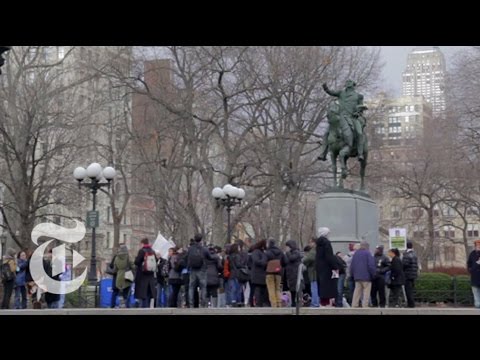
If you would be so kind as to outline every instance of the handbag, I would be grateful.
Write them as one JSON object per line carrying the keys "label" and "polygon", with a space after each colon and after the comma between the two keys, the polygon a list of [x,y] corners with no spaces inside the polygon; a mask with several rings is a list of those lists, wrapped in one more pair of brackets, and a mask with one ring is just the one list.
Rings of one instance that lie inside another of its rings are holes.
{"label": "handbag", "polygon": [[116,272],[113,265],[112,267],[112,264],[109,264],[106,269],[106,274],[111,275],[116,275]]}
{"label": "handbag", "polygon": [[268,260],[266,272],[268,274],[278,274],[280,273],[282,268],[280,259],[273,259],[269,261]]}
{"label": "handbag", "polygon": [[124,276],[125,280],[132,282],[134,281],[134,275],[132,270],[127,270],[129,271],[126,271]]}

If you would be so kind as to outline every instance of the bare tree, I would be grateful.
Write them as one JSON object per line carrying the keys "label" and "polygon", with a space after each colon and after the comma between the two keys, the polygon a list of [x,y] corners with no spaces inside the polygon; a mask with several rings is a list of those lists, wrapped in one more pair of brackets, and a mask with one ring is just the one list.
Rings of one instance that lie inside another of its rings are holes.
{"label": "bare tree", "polygon": [[74,59],[75,48],[51,47],[13,47],[8,56],[8,65],[1,77],[0,104],[0,182],[3,186],[4,192],[3,204],[0,208],[4,219],[4,226],[18,247],[28,247],[30,243],[30,234],[36,220],[47,215],[53,205],[66,204],[73,198],[67,196],[68,186],[65,182],[71,179],[70,166],[78,152],[84,148],[87,132],[86,127],[92,112],[91,104],[85,103],[81,94],[83,85],[94,78],[94,74],[84,69],[82,64]]}

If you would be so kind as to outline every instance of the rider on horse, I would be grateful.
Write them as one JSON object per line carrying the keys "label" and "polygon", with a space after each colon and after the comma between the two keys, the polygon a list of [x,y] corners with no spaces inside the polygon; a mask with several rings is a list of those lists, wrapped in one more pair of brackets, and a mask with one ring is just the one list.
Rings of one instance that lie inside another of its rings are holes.
{"label": "rider on horse", "polygon": [[[338,98],[338,105],[330,107],[329,112],[331,116],[331,111],[339,110],[337,112],[341,119],[341,125],[343,136],[343,141],[353,150],[354,138],[355,137],[357,148],[357,153],[359,161],[364,160],[364,137],[363,130],[365,126],[365,119],[362,115],[362,112],[367,108],[363,104],[363,96],[355,91],[356,82],[348,79],[345,84],[345,90],[333,91],[328,88],[326,84],[323,85],[324,90],[330,95]],[[318,158],[321,160],[326,160],[326,155],[328,151],[328,141],[327,141],[329,134],[328,130],[324,136],[324,140],[322,146],[321,154]],[[344,126],[345,123],[349,125],[351,131],[347,131]]]}

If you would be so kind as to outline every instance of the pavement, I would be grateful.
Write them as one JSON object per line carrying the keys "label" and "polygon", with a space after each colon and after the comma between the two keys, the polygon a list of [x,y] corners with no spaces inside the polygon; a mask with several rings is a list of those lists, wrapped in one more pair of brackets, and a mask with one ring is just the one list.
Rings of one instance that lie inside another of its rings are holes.
{"label": "pavement", "polygon": [[[119,309],[97,308],[85,309],[81,309],[47,309],[35,310],[31,309],[19,310],[0,310],[0,316],[7,315],[205,315],[209,316],[214,315],[296,315],[296,308],[216,308],[194,309],[159,308],[151,309]],[[330,315],[381,315],[480,315],[480,309],[470,308],[368,308],[364,309],[360,308],[300,308],[300,315],[321,315],[325,316]]]}

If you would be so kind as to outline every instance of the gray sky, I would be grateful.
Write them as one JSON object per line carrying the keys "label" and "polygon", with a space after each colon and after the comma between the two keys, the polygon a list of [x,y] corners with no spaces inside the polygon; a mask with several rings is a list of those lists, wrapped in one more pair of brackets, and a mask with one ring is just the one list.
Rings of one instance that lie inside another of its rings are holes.
{"label": "gray sky", "polygon": [[[406,66],[407,56],[416,46],[381,46],[381,53],[382,61],[384,62],[383,75],[384,80],[382,88],[396,96],[401,95],[401,76]],[[460,46],[438,46],[445,56],[447,69],[450,69],[452,56],[457,52],[468,47]]]}

